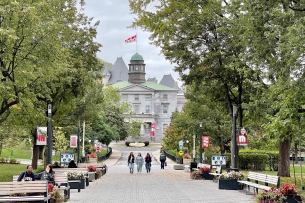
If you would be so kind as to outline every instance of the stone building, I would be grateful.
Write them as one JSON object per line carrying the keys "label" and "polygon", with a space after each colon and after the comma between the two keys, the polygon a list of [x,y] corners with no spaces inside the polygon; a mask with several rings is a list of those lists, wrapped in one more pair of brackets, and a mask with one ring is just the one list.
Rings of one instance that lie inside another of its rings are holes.
{"label": "stone building", "polygon": [[165,131],[170,124],[171,120],[172,112],[181,110],[186,101],[184,95],[184,91],[178,87],[178,83],[173,78],[170,74],[163,77],[159,84],[156,78],[148,78],[146,81],[146,65],[143,58],[140,54],[136,53],[131,57],[130,62],[127,67],[122,57],[118,57],[111,70],[106,67],[103,72],[103,83],[106,85],[112,85],[119,89],[122,101],[128,102],[131,104],[133,112],[132,117],[133,119],[141,121],[146,124],[141,126],[140,135],[157,142],[161,142]]}

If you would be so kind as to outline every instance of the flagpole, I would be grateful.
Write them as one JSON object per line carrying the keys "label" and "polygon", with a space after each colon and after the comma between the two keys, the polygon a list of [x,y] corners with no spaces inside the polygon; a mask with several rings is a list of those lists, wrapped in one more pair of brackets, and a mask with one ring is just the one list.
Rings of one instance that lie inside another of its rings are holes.
{"label": "flagpole", "polygon": [[136,32],[136,53],[138,53],[138,49],[137,40],[138,36]]}

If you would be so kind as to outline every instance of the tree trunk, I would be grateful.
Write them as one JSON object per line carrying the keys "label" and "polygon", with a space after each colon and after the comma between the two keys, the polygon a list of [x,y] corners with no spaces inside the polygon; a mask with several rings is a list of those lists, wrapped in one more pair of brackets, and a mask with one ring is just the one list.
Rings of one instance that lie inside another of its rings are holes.
{"label": "tree trunk", "polygon": [[35,144],[35,140],[34,142],[33,147],[32,165],[33,169],[37,169],[38,161],[39,150],[39,146]]}
{"label": "tree trunk", "polygon": [[3,146],[1,141],[0,144],[0,157],[2,153],[2,146]]}
{"label": "tree trunk", "polygon": [[220,147],[221,154],[225,154],[225,144],[224,143],[220,143],[219,147]]}
{"label": "tree trunk", "polygon": [[39,147],[39,157],[37,158],[42,159],[44,159],[43,154],[44,156],[44,147],[45,146],[41,145]]}
{"label": "tree trunk", "polygon": [[290,149],[291,141],[291,137],[289,134],[289,137],[283,138],[285,136],[280,136],[279,141],[280,139],[279,154],[278,167],[278,171],[277,175],[279,176],[286,177],[290,177]]}

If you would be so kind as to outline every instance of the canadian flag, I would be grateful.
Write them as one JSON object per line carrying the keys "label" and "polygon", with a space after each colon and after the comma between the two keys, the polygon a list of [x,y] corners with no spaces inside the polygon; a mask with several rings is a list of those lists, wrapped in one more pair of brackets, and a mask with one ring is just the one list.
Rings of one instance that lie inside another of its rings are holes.
{"label": "canadian flag", "polygon": [[133,35],[135,36],[130,37],[124,41],[126,42],[124,43],[130,43],[136,41],[136,39],[137,35]]}

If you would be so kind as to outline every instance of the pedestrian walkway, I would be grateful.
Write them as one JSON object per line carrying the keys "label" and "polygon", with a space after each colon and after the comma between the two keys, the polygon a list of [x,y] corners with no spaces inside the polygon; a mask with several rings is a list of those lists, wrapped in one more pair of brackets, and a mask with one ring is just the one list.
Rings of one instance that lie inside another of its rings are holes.
{"label": "pedestrian walkway", "polygon": [[152,163],[152,168],[151,173],[147,173],[144,169],[142,173],[130,174],[127,164],[127,158],[130,153],[126,151],[122,152],[114,149],[109,159],[104,162],[108,167],[106,175],[95,181],[90,183],[90,185],[79,193],[75,190],[71,190],[71,198],[68,202],[75,203],[107,202],[110,203],[162,203],[166,202],[173,203],[249,203],[253,201],[253,195],[246,195],[244,191],[226,190],[219,190],[217,183],[209,180],[194,180],[190,179],[190,173],[179,170],[173,170],[173,166],[175,163],[168,160],[168,166],[162,171],[158,162],[160,152],[155,151],[151,152],[155,158]]}

